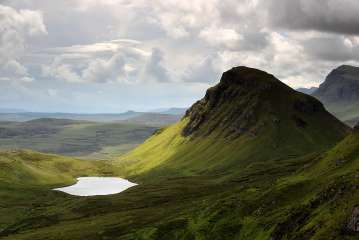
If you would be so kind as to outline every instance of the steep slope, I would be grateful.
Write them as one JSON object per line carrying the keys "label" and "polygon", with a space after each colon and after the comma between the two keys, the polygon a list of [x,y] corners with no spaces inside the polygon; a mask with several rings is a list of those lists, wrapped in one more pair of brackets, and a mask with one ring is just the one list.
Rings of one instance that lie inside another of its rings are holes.
{"label": "steep slope", "polygon": [[161,173],[166,174],[186,175],[199,174],[221,174],[225,175],[229,172],[235,174],[249,170],[245,168],[256,169],[255,165],[272,165],[289,163],[288,159],[293,159],[325,150],[341,139],[346,133],[348,129],[339,121],[325,110],[322,104],[312,97],[295,91],[284,84],[271,75],[259,70],[243,67],[236,67],[224,73],[219,84],[208,90],[204,98],[193,105],[180,122],[159,132],[120,161],[126,169],[127,174],[136,175],[148,172],[152,175]]}
{"label": "steep slope", "polygon": [[[295,174],[284,178],[280,179],[276,187],[277,191],[275,194],[276,199],[290,198],[286,205],[276,207],[275,212],[286,212],[281,216],[286,216],[278,220],[279,224],[275,227],[271,235],[275,239],[357,239],[359,221],[357,215],[359,194],[357,188],[359,181],[358,175],[359,171],[359,125],[353,132],[333,148]],[[303,195],[286,196],[287,192],[294,192],[301,191]],[[288,212],[288,205],[292,207]]]}
{"label": "steep slope", "polygon": [[336,115],[340,119],[347,122],[351,125],[355,125],[358,120],[359,122],[359,68],[347,65],[343,65],[333,70],[327,77],[324,83],[320,85],[319,89],[312,94],[320,100],[325,104],[329,111]]}

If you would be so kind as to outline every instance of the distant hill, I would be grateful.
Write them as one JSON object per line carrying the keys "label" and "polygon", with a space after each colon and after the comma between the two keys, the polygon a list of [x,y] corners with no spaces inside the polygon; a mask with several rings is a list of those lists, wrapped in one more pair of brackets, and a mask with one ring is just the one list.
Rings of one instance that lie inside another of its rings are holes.
{"label": "distant hill", "polygon": [[338,117],[340,119],[348,123],[353,126],[359,121],[359,68],[347,65],[343,65],[335,69],[327,76],[325,81],[320,85],[319,89],[314,92],[313,95],[324,103],[328,110]]}
{"label": "distant hill", "polygon": [[20,112],[0,112],[0,121],[13,121],[22,122],[39,119],[65,119],[82,121],[103,122],[115,122],[129,119],[138,117],[139,120],[143,114],[143,119],[150,114],[154,115],[158,114],[156,118],[158,120],[160,119],[160,115],[169,120],[163,120],[163,124],[159,123],[162,121],[157,121],[156,125],[164,125],[176,122],[169,119],[172,118],[166,115],[174,115],[173,119],[178,119],[178,115],[183,116],[186,110],[185,108],[171,108],[169,109],[163,109],[158,112],[143,112],[129,111],[122,113],[115,113],[95,114],[61,113]]}
{"label": "distant hill", "polygon": [[151,126],[155,126],[159,127],[175,123],[176,122],[182,117],[182,113],[181,115],[170,114],[156,113],[144,113],[137,116],[120,121],[120,122],[137,124]]}
{"label": "distant hill", "polygon": [[309,88],[301,88],[295,89],[298,91],[306,94],[310,94],[309,95],[316,91],[318,88],[316,87],[313,87]]}
{"label": "distant hill", "polygon": [[65,113],[43,113],[31,112],[9,113],[0,113],[0,121],[14,121],[23,122],[41,118],[46,118],[65,119],[85,121],[104,122],[111,122],[128,119],[142,114],[142,112],[128,111],[123,113],[89,114]]}
{"label": "distant hill", "polygon": [[61,154],[71,156],[75,156],[100,159],[105,159],[117,156],[132,149],[154,133],[157,129],[157,127],[134,123],[101,123],[85,121],[63,119],[45,118],[21,122],[0,122],[0,150],[17,149],[29,149],[49,153]]}

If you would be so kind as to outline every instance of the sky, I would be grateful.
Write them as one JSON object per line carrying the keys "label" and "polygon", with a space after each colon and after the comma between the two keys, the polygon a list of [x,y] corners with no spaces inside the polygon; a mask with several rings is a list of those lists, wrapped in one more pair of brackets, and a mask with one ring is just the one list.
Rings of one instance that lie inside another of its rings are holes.
{"label": "sky", "polygon": [[359,65],[359,0],[203,0],[67,0],[56,1],[42,0],[0,0],[0,108],[19,108],[31,111],[50,112],[85,112],[89,113],[122,112],[127,110],[146,111],[153,109],[175,107],[187,107],[205,95],[205,90],[219,81],[222,72],[239,65],[262,69],[273,74],[282,81],[294,88],[318,86],[331,70],[343,64]]}

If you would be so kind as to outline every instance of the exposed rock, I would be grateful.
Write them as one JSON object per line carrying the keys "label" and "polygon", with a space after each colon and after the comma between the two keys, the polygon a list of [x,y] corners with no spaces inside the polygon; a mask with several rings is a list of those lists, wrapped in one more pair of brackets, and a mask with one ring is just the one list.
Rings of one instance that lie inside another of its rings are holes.
{"label": "exposed rock", "polygon": [[350,231],[351,232],[359,232],[359,206],[355,206],[350,217],[346,226],[346,229]]}

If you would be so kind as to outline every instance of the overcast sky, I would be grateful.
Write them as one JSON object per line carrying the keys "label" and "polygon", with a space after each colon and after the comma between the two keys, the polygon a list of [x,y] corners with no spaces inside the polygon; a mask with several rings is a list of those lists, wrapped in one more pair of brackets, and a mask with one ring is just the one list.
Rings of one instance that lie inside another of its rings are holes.
{"label": "overcast sky", "polygon": [[243,65],[262,69],[274,74],[281,80],[294,88],[318,86],[332,69],[343,64],[359,65],[359,0],[353,0],[140,0],[0,0],[0,107],[19,108],[36,111],[87,112],[119,112],[129,110],[146,110],[169,107],[187,107],[203,96],[208,87],[218,82],[222,72],[234,66]]}

